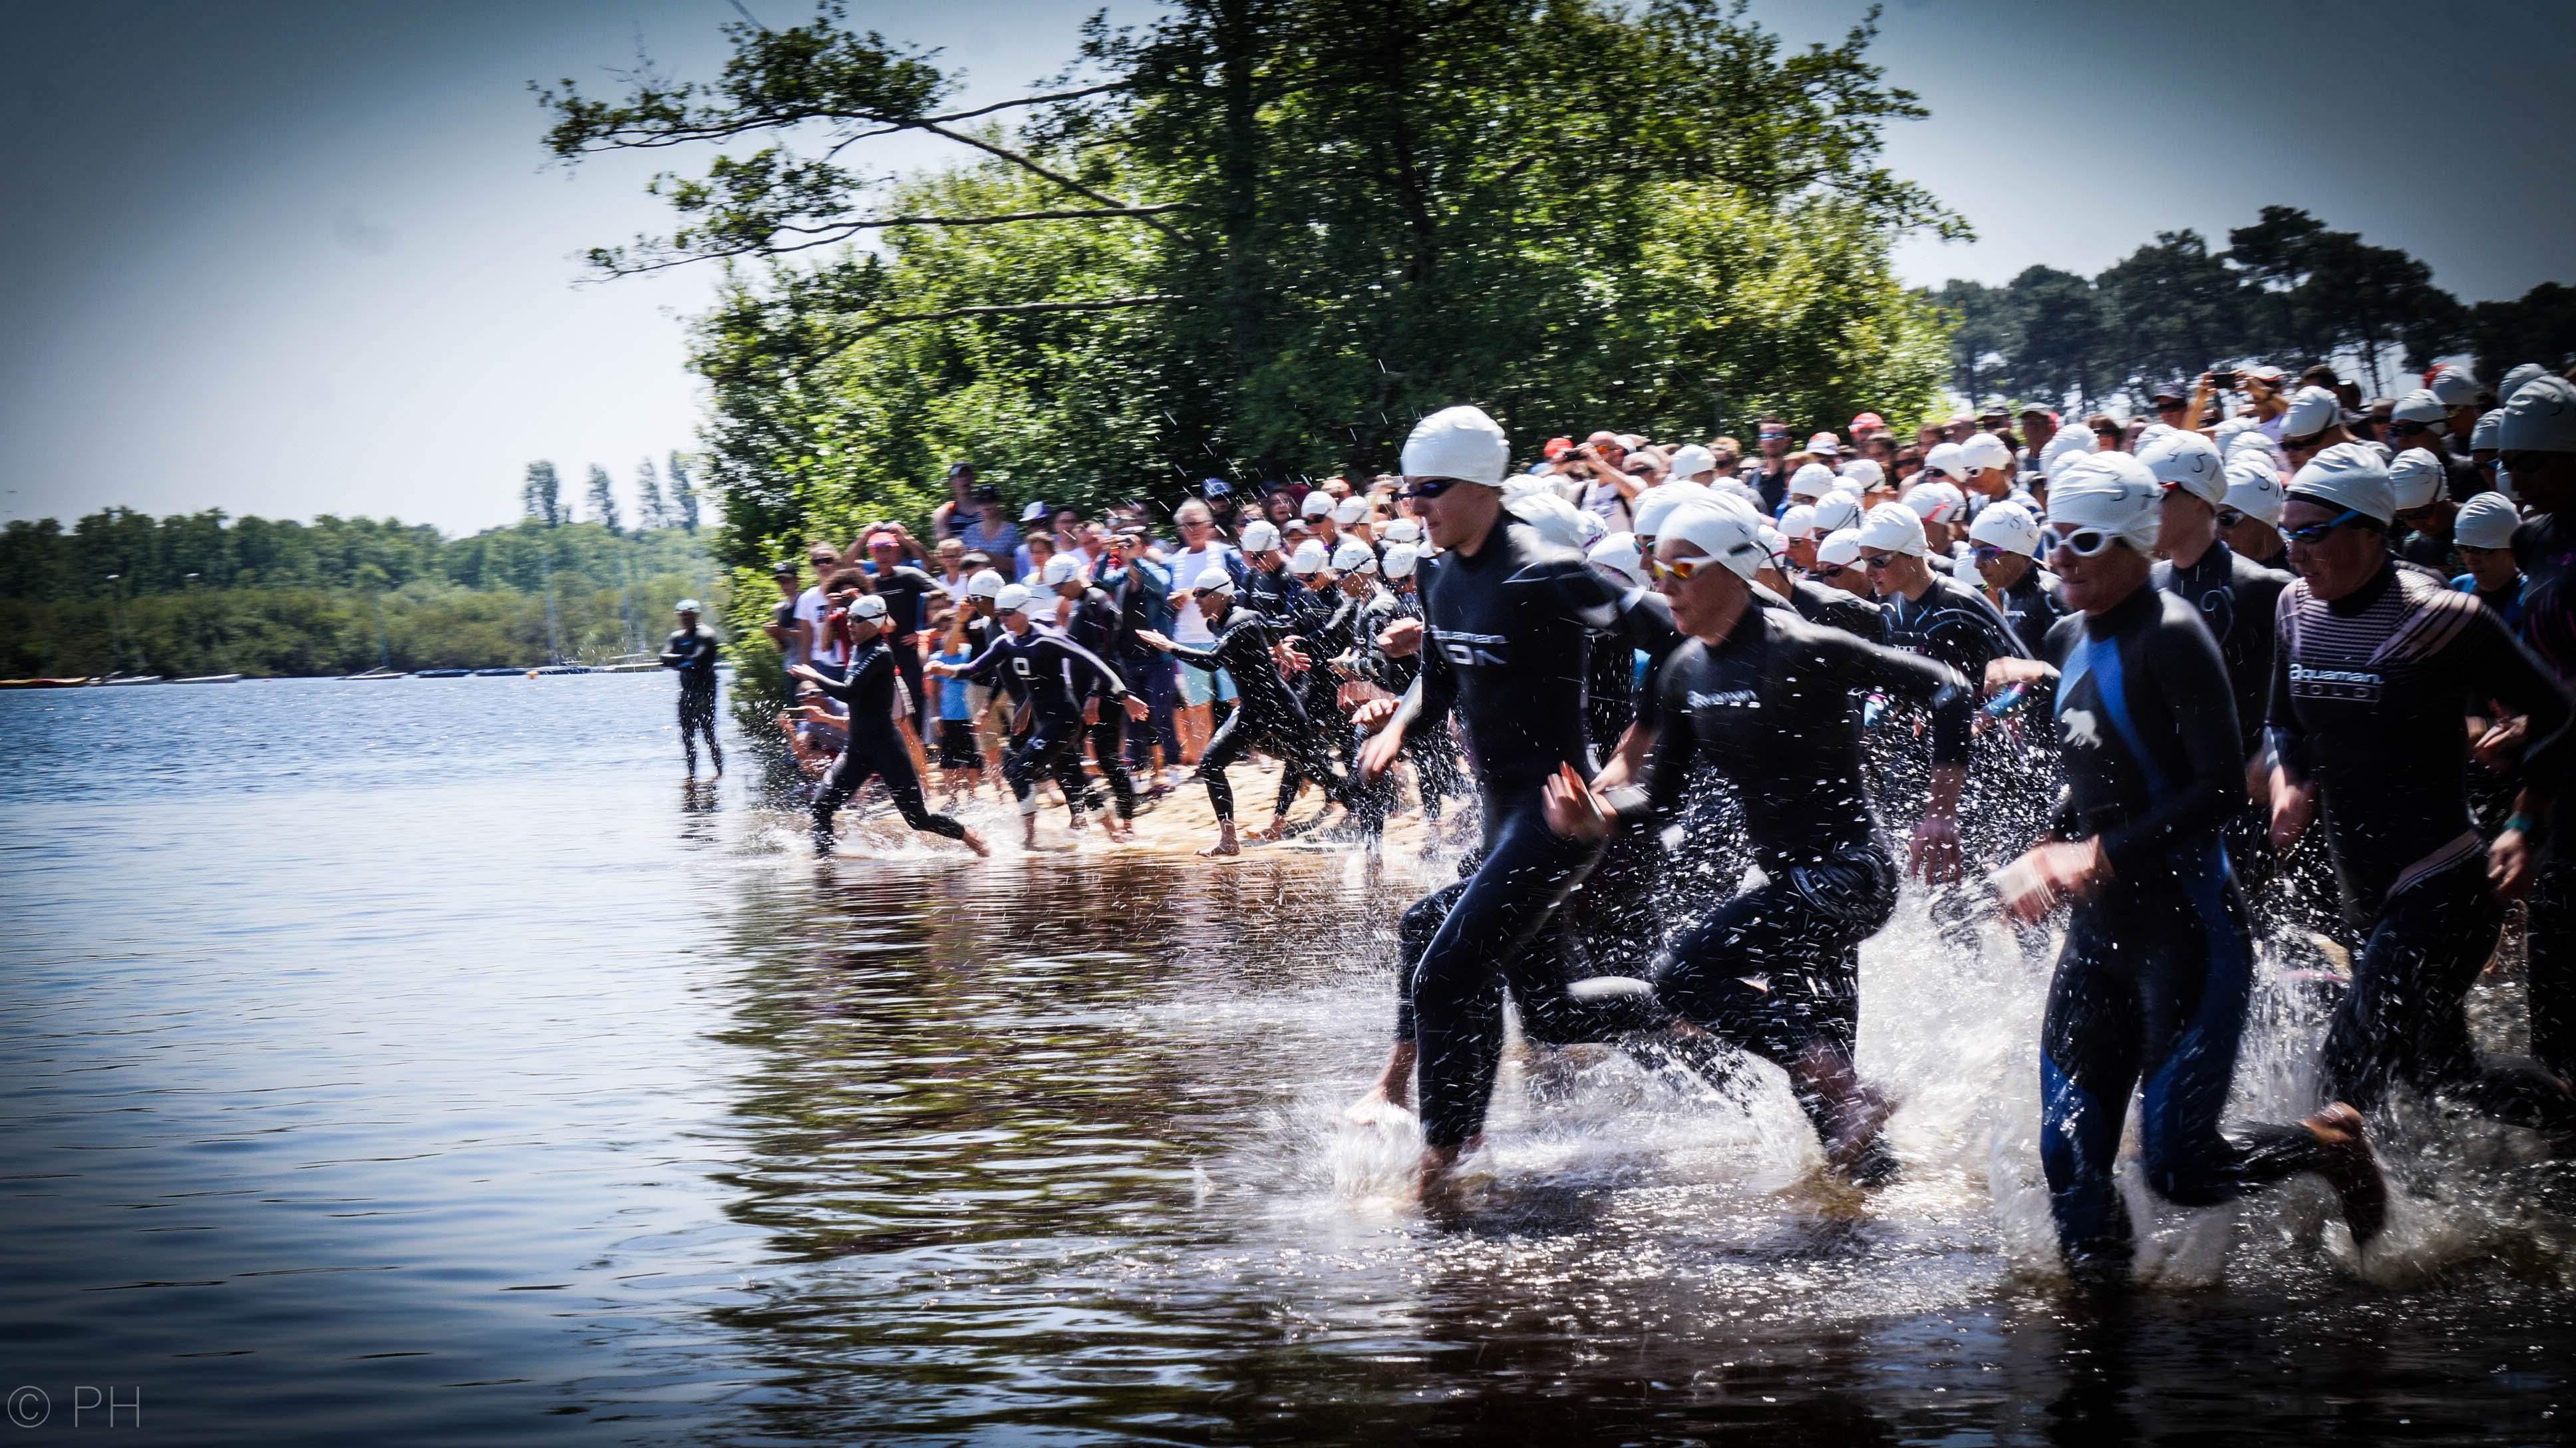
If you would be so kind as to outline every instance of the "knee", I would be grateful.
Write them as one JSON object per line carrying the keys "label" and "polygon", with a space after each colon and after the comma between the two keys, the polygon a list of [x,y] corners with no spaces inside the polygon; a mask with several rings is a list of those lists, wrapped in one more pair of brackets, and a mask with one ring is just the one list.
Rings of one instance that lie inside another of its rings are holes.
{"label": "knee", "polygon": [[2152,1136],[2142,1145],[2141,1171],[2149,1188],[2166,1201],[2185,1207],[2207,1207],[2231,1200],[2236,1194],[2219,1143],[2162,1141]]}

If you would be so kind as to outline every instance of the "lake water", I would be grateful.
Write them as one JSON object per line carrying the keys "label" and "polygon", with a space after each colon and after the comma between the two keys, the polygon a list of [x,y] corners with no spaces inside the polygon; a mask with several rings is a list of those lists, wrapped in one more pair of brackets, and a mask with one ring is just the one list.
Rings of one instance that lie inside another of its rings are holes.
{"label": "lake water", "polygon": [[[1784,1090],[1728,1102],[1605,1053],[1506,1078],[1468,1209],[1431,1222],[1394,1190],[1413,1138],[1338,1121],[1385,1051],[1394,912],[1446,869],[1276,852],[1223,868],[1141,851],[960,858],[871,834],[822,864],[742,780],[683,791],[664,677],[600,676],[40,692],[0,696],[13,762],[0,781],[8,927],[0,939],[1,1382],[54,1439],[107,1425],[166,1441],[1521,1441],[1690,1442],[2564,1441],[2568,1416],[2574,1190],[2517,1134],[2419,1113],[2387,1150],[2408,1191],[2389,1248],[2358,1264],[2310,1186],[2210,1214],[2155,1213],[2150,1288],[2120,1311],[2082,1309],[2057,1291],[2036,1184],[2032,1046],[2043,975],[2005,948],[1966,962],[1938,944],[1913,900],[1866,956],[1863,1066],[1902,1092],[1903,1184],[1866,1198],[1825,1186]],[[2298,1098],[2314,1011],[2269,993],[2239,1095],[2267,1115]]]}

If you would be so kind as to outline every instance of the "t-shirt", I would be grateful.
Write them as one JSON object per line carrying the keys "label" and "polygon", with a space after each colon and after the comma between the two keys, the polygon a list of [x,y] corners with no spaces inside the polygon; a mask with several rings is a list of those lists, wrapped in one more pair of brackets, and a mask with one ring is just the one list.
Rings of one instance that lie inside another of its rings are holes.
{"label": "t-shirt", "polygon": [[804,661],[798,656],[793,636],[793,626],[797,617],[798,599],[782,598],[773,606],[771,618],[772,624],[789,635],[781,645],[787,656],[785,662],[791,666]]}
{"label": "t-shirt", "polygon": [[846,650],[838,640],[824,638],[823,618],[829,607],[821,586],[817,585],[804,591],[796,600],[794,617],[805,624],[813,644],[806,662],[839,666],[846,662]]}
{"label": "t-shirt", "polygon": [[982,552],[997,560],[1015,556],[1020,545],[1020,533],[1016,526],[1006,520],[987,526],[979,516],[959,529],[956,535],[965,545],[969,552]]}
{"label": "t-shirt", "polygon": [[[964,721],[970,717],[964,679],[941,679],[939,706],[941,720]],[[973,649],[962,647],[953,651],[943,650],[933,656],[939,664],[960,668],[972,662],[975,656]]]}
{"label": "t-shirt", "polygon": [[936,582],[920,570],[909,565],[898,565],[890,569],[875,570],[873,581],[876,593],[888,603],[892,638],[898,643],[909,641],[923,624],[923,599]]}
{"label": "t-shirt", "polygon": [[[1174,591],[1186,592],[1194,588],[1200,576],[1210,567],[1220,565],[1231,550],[1224,545],[1212,543],[1200,549],[1185,551],[1172,555],[1171,570]],[[1177,642],[1193,645],[1203,645],[1213,641],[1215,636],[1193,598],[1184,602],[1176,613],[1170,637]]]}

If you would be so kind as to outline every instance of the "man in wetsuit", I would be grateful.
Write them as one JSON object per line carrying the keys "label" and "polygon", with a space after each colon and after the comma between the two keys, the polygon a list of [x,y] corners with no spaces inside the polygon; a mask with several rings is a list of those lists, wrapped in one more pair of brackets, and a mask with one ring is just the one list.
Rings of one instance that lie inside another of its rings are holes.
{"label": "man in wetsuit", "polygon": [[[2576,384],[2561,376],[2541,375],[2513,386],[2495,432],[2501,474],[2528,503],[2529,515],[2512,536],[2513,556],[2526,581],[2522,596],[2521,638],[2563,684],[2576,688]],[[2548,831],[2543,821],[2525,820],[2524,839],[2532,840],[2537,825],[2539,858],[2530,897],[2528,964],[2532,1044],[2535,1054],[2561,1076],[2576,1075],[2576,839],[2564,830]]]}
{"label": "man in wetsuit", "polygon": [[1535,1039],[1551,1037],[1545,1002],[1564,995],[1561,970],[1530,948],[1594,863],[1597,846],[1549,830],[1541,802],[1545,781],[1569,770],[1579,779],[1591,773],[1583,710],[1589,633],[1615,616],[1619,586],[1570,549],[1554,548],[1504,511],[1502,489],[1509,466],[1509,445],[1499,425],[1474,407],[1452,407],[1422,419],[1406,442],[1402,465],[1410,498],[1442,555],[1423,587],[1427,628],[1421,673],[1402,701],[1383,701],[1360,712],[1363,727],[1384,718],[1359,755],[1360,774],[1373,779],[1393,763],[1414,731],[1439,729],[1454,706],[1463,721],[1485,811],[1484,857],[1431,938],[1413,975],[1411,998],[1418,1037],[1424,1188],[1436,1188],[1481,1131],[1500,1056],[1506,984],[1521,1001],[1524,1026]]}
{"label": "man in wetsuit", "polygon": [[1560,834],[1597,841],[1612,825],[1670,815],[1693,763],[1708,765],[1734,786],[1742,802],[1744,828],[1766,883],[1731,898],[1677,940],[1650,971],[1655,1003],[1700,1030],[1781,1066],[1834,1164],[1864,1181],[1883,1181],[1895,1168],[1879,1133],[1889,1105],[1856,1076],[1859,948],[1892,914],[1900,876],[1867,797],[1854,700],[1858,691],[1878,691],[1927,709],[1933,722],[1934,800],[1914,839],[1915,868],[1956,855],[1955,802],[1967,757],[1974,696],[1966,680],[1945,666],[1811,623],[1751,586],[1769,560],[1749,507],[1710,503],[1686,506],[1663,523],[1653,565],[1675,624],[1687,637],[1657,673],[1657,704],[1594,782],[1562,777],[1547,788],[1547,822]]}
{"label": "man in wetsuit", "polygon": [[2042,532],[2035,514],[2017,503],[2001,502],[1982,510],[1969,529],[1974,566],[1992,601],[2026,651],[2036,656],[2048,631],[2063,612],[2054,595],[2055,579],[2039,566],[2036,555]]}
{"label": "man in wetsuit", "polygon": [[2135,457],[2105,452],[2074,460],[2059,473],[2050,493],[2051,562],[2073,614],[2051,629],[2047,661],[1997,660],[1985,675],[1990,691],[2018,683],[2046,695],[2066,779],[2048,837],[1998,874],[2004,905],[2018,920],[2037,922],[2062,900],[2074,902],[2043,1022],[2041,1158],[2069,1275],[2092,1287],[2125,1284],[2135,1244],[2113,1174],[2131,1091],[2141,1087],[2141,1158],[2148,1185],[2170,1201],[2204,1207],[2300,1171],[2320,1172],[2337,1191],[2356,1242],[2367,1242],[2385,1220],[2385,1191],[2354,1109],[2339,1103],[2295,1126],[2254,1126],[2237,1142],[2219,1132],[2250,995],[2253,953],[2219,836],[2246,796],[2226,669],[2195,607],[2151,585],[2151,553],[2160,525],[2160,486]]}
{"label": "man in wetsuit", "polygon": [[1154,630],[1138,630],[1136,636],[1146,645],[1204,670],[1224,669],[1237,683],[1236,707],[1209,742],[1196,768],[1196,777],[1204,783],[1220,829],[1220,840],[1198,853],[1211,857],[1239,855],[1240,845],[1226,769],[1256,747],[1283,760],[1283,765],[1324,783],[1331,797],[1343,799],[1347,785],[1333,767],[1328,743],[1317,733],[1274,660],[1274,636],[1279,624],[1235,603],[1237,588],[1231,571],[1220,561],[1206,568],[1191,589],[1192,600],[1216,636],[1206,647],[1185,646]]}
{"label": "man in wetsuit", "polygon": [[[2365,1110],[2378,1105],[2396,1082],[2460,1098],[2482,1114],[2545,1132],[2561,1148],[2576,1148],[2576,1095],[2559,1075],[2528,1059],[2479,1055],[2471,1041],[2464,999],[2496,948],[2507,902],[2529,887],[2533,855],[2567,768],[2570,704],[2566,690],[2482,605],[2401,565],[2385,542],[2395,509],[2391,477],[2374,452],[2358,448],[2323,452],[2293,477],[2282,522],[2301,576],[2282,596],[2269,712],[2275,756],[2271,838],[2286,850],[2311,821],[2322,791],[2327,842],[2349,923],[2366,939],[2328,1033],[2323,1062],[2328,1089]],[[2522,786],[2511,820],[2485,848],[2467,802],[2465,718],[2493,701],[2526,720],[2517,763]]]}
{"label": "man in wetsuit", "polygon": [[848,705],[848,744],[826,774],[812,805],[812,829],[817,854],[830,854],[834,847],[833,821],[837,812],[872,776],[880,779],[903,819],[912,829],[960,841],[981,857],[989,852],[978,834],[948,816],[930,813],[924,803],[908,746],[895,721],[895,694],[901,676],[886,637],[888,606],[882,597],[864,594],[852,602],[844,620],[852,650],[846,678],[837,678],[804,663],[794,666],[790,673]]}
{"label": "man in wetsuit", "polygon": [[2192,604],[2217,645],[2227,673],[2248,779],[2248,804],[2229,825],[2224,841],[2240,887],[2258,902],[2264,898],[2273,873],[2273,854],[2266,844],[2270,774],[2262,749],[2263,725],[2272,678],[2273,622],[2280,593],[2292,583],[2290,575],[2236,555],[2219,536],[2218,511],[2226,499],[2228,483],[2224,461],[2216,444],[2198,431],[2162,431],[2141,445],[2137,457],[2163,489],[2156,548],[2165,558],[2152,569],[2151,584]]}
{"label": "man in wetsuit", "polygon": [[[1075,828],[1081,828],[1085,784],[1079,752],[1088,707],[1124,709],[1132,718],[1143,715],[1144,703],[1130,695],[1118,674],[1097,655],[1056,631],[1038,627],[1030,617],[1038,602],[1027,587],[1014,584],[1001,588],[992,605],[1004,628],[974,661],[964,666],[932,665],[930,671],[944,677],[966,677],[983,684],[1003,683],[1027,715],[1027,728],[1003,763],[1003,774],[1016,796],[1024,825],[1023,847],[1034,848],[1036,841],[1037,783],[1050,776],[1059,784]],[[1126,838],[1127,826],[1114,816],[1106,827],[1112,840]]]}
{"label": "man in wetsuit", "polygon": [[[1067,553],[1051,557],[1042,572],[1042,580],[1071,606],[1062,630],[1070,640],[1103,661],[1115,660],[1124,651],[1121,645],[1129,637],[1122,627],[1120,610],[1104,591],[1086,583],[1078,558]],[[1128,711],[1123,707],[1103,709],[1101,697],[1095,694],[1084,705],[1085,726],[1101,773],[1109,784],[1118,821],[1131,821],[1136,811],[1136,792],[1124,759],[1123,741]],[[1126,671],[1105,664],[1105,671],[1124,679]]]}
{"label": "man in wetsuit", "polygon": [[677,625],[659,656],[664,667],[679,671],[678,719],[688,777],[694,781],[696,762],[696,738],[703,733],[716,777],[723,773],[723,758],[717,736],[717,678],[718,642],[714,631],[700,623],[700,605],[696,599],[684,599],[676,606]]}

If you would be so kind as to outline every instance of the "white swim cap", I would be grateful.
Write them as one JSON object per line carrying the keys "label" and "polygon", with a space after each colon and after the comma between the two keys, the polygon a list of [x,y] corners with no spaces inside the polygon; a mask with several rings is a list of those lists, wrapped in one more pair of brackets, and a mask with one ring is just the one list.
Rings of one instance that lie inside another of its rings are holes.
{"label": "white swim cap", "polygon": [[1748,582],[1772,557],[1760,538],[1761,523],[1750,511],[1734,505],[1700,503],[1682,508],[1665,522],[1665,531],[1658,537],[1658,547],[1667,542],[1679,542],[1720,563]]}
{"label": "white swim cap", "polygon": [[1834,482],[1835,476],[1832,470],[1820,463],[1810,463],[1801,466],[1792,476],[1786,486],[1787,496],[1810,499],[1821,496]]}
{"label": "white swim cap", "polygon": [[2497,393],[2498,407],[2509,403],[2511,399],[2525,384],[2551,373],[2549,369],[2538,363],[2525,362],[2511,369],[2505,374]]}
{"label": "white swim cap", "polygon": [[1828,535],[1818,544],[1817,557],[1820,566],[1848,567],[1858,563],[1861,544],[1859,531],[1846,527]]}
{"label": "white swim cap", "polygon": [[1671,455],[1667,476],[1675,480],[1695,480],[1700,473],[1714,471],[1717,461],[1712,449],[1696,444],[1689,444],[1678,448]]}
{"label": "white swim cap", "polygon": [[1309,520],[1330,516],[1335,510],[1335,499],[1321,488],[1310,490],[1300,505],[1300,515]]}
{"label": "white swim cap", "polygon": [[[1641,587],[1649,581],[1636,535],[1627,532],[1611,533],[1594,544],[1588,552],[1589,560]],[[1388,562],[1392,564],[1393,556],[1391,551]]]}
{"label": "white swim cap", "polygon": [[1945,441],[1935,444],[1924,456],[1924,469],[1926,473],[1963,481],[1969,472],[1963,447],[1956,442]]}
{"label": "white swim cap", "polygon": [[1820,536],[1847,529],[1858,529],[1864,512],[1859,496],[1838,492],[1827,494],[1813,506],[1812,531]]}
{"label": "white swim cap", "polygon": [[1858,458],[1842,465],[1838,475],[1841,480],[1857,484],[1864,491],[1885,481],[1885,471],[1877,461],[1867,458]]}
{"label": "white swim cap", "polygon": [[1041,571],[1041,582],[1048,587],[1055,587],[1079,579],[1080,565],[1077,559],[1068,554],[1057,554],[1050,557]]}
{"label": "white swim cap", "polygon": [[1901,502],[1879,504],[1868,511],[1858,532],[1859,543],[1865,547],[1921,557],[1927,554],[1927,542],[1920,515],[1911,507]]}
{"label": "white swim cap", "polygon": [[2428,385],[2433,394],[2449,409],[2474,405],[2478,400],[2482,389],[2474,375],[2468,369],[2447,364],[2437,370]]}
{"label": "white swim cap", "polygon": [[1511,498],[1505,505],[1510,514],[1533,527],[1547,541],[1559,547],[1583,550],[1607,531],[1597,515],[1575,507],[1552,493],[1540,491]]}
{"label": "white swim cap", "polygon": [[2505,407],[2506,415],[2499,428],[2498,447],[2505,451],[2576,452],[2576,384],[2556,375],[2545,375],[2524,384]]}
{"label": "white swim cap", "polygon": [[1509,469],[1509,442],[1502,428],[1484,412],[1472,406],[1455,406],[1433,413],[1416,424],[1402,450],[1401,469],[1406,476],[1448,478],[1500,488]]}
{"label": "white swim cap", "polygon": [[873,594],[865,594],[852,601],[848,611],[853,617],[864,620],[880,620],[888,615],[888,605],[883,597]]}
{"label": "white swim cap", "polygon": [[1381,561],[1382,575],[1393,580],[1410,577],[1415,572],[1419,559],[1419,553],[1410,543],[1395,543],[1388,547]]}
{"label": "white swim cap", "polygon": [[1369,503],[1363,498],[1354,496],[1343,500],[1332,508],[1332,517],[1338,525],[1347,526],[1359,523],[1369,515]]}
{"label": "white swim cap", "polygon": [[1973,434],[1959,444],[1961,465],[1968,470],[1993,468],[2010,470],[2014,462],[2012,450],[2003,440],[1992,433],[1981,431]]}
{"label": "white swim cap", "polygon": [[1267,521],[1257,520],[1246,525],[1240,536],[1241,549],[1249,555],[1276,550],[1281,547],[1281,537],[1277,528]]}
{"label": "white swim cap", "polygon": [[988,568],[979,570],[969,578],[967,592],[969,598],[995,599],[1005,589],[1005,581],[998,571]]}
{"label": "white swim cap", "polygon": [[2142,554],[2154,548],[2160,528],[2161,486],[2143,463],[2130,454],[2097,452],[2068,463],[2051,490],[2048,503],[2048,522],[2103,530],[2120,538]]}
{"label": "white swim cap", "polygon": [[1210,565],[1199,574],[1192,586],[1193,592],[1216,592],[1231,596],[1236,592],[1236,585],[1231,572],[1219,561]]}
{"label": "white swim cap", "polygon": [[1376,554],[1367,542],[1357,539],[1346,539],[1333,553],[1331,565],[1336,572],[1348,573],[1354,571],[1374,573],[1378,567]]}
{"label": "white swim cap", "polygon": [[2036,557],[2042,532],[2039,522],[2021,505],[2009,502],[1995,502],[1983,509],[1971,525],[1969,535],[1971,543],[1993,546],[2009,552]]}
{"label": "white swim cap", "polygon": [[2360,513],[2384,525],[2392,520],[2395,510],[2395,496],[2387,465],[2376,450],[2364,444],[2348,443],[2326,448],[2293,475],[2288,491],[2292,499],[2303,497],[2339,509]]}
{"label": "white swim cap", "polygon": [[2477,493],[2462,504],[2454,520],[2454,541],[2461,546],[2491,549],[2509,547],[2521,520],[2519,512],[2511,500],[2496,492]]}
{"label": "white swim cap", "polygon": [[1012,584],[1001,589],[994,600],[996,612],[1002,614],[1027,611],[1035,596],[1028,587],[1018,584]]}
{"label": "white swim cap", "polygon": [[2302,387],[2293,397],[2279,429],[2284,438],[2295,438],[2311,436],[2341,422],[2343,415],[2342,403],[2335,393],[2321,386]]}
{"label": "white swim cap", "polygon": [[1420,524],[1412,518],[1400,517],[1387,523],[1382,530],[1383,539],[1391,543],[1416,543],[1422,538]]}
{"label": "white swim cap", "polygon": [[2201,433],[2169,428],[2151,442],[2142,440],[2135,456],[2160,484],[2175,486],[2194,497],[2214,506],[2223,500],[2226,488],[2225,461],[2217,445]]}
{"label": "white swim cap", "polygon": [[2396,513],[2406,513],[2426,506],[2443,491],[2447,480],[2445,469],[2439,459],[2429,450],[2417,447],[2398,453],[2388,469]]}
{"label": "white swim cap", "polygon": [[1310,538],[1300,543],[1292,553],[1287,564],[1288,571],[1299,576],[1310,575],[1324,570],[1330,565],[1330,552],[1321,540]]}
{"label": "white swim cap", "polygon": [[1799,504],[1790,507],[1780,516],[1779,527],[1784,536],[1793,539],[1804,538],[1814,531],[1818,507],[1806,504]]}
{"label": "white swim cap", "polygon": [[2470,444],[2472,451],[2492,451],[2497,449],[2502,423],[2505,416],[2505,408],[2499,407],[2483,412],[2473,427]]}
{"label": "white swim cap", "polygon": [[1965,494],[1952,483],[1938,481],[1920,483],[1908,490],[1900,500],[1925,522],[1951,522],[1964,510]]}
{"label": "white swim cap", "polygon": [[2093,436],[2089,429],[2079,426],[2061,427],[2041,450],[2041,467],[2044,475],[2053,478],[2055,465],[2060,458],[2089,451],[2093,445]]}
{"label": "white swim cap", "polygon": [[2283,511],[2284,493],[2278,473],[2267,450],[2245,449],[2233,451],[2226,465],[2227,488],[2221,504],[2276,527]]}
{"label": "white swim cap", "polygon": [[1675,510],[1690,503],[1709,499],[1713,494],[1706,486],[1684,481],[1664,484],[1643,490],[1633,502],[1631,512],[1633,530],[1641,538],[1657,537],[1660,524]]}
{"label": "white swim cap", "polygon": [[[2392,409],[2392,419],[2399,421],[2426,423],[2439,423],[2447,418],[2449,410],[2435,393],[2428,389],[2419,388],[2406,393]],[[2289,433],[2286,425],[2283,432]]]}
{"label": "white swim cap", "polygon": [[693,598],[684,598],[675,605],[674,612],[696,614],[702,612],[702,607],[699,601]]}

